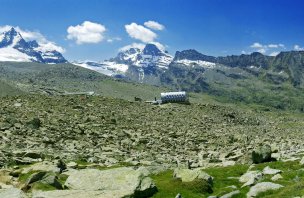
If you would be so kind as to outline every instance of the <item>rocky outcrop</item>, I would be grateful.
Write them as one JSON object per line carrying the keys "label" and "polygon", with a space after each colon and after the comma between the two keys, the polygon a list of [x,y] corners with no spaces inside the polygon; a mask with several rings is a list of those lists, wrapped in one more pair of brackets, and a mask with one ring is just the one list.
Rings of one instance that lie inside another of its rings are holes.
{"label": "rocky outcrop", "polygon": [[258,146],[254,151],[253,149],[252,155],[252,159],[253,163],[259,163],[271,161],[271,152],[272,154],[271,147],[268,145]]}
{"label": "rocky outcrop", "polygon": [[188,169],[183,169],[177,168],[179,169],[175,169],[174,172],[173,177],[181,179],[182,182],[191,182],[197,179],[199,180],[203,180],[208,182],[208,183],[212,185],[213,183],[213,177],[209,175],[205,172],[200,169],[196,169],[192,170]]}
{"label": "rocky outcrop", "polygon": [[151,196],[158,190],[150,177],[148,177],[149,172],[144,169],[139,169],[135,170],[132,168],[123,167],[125,168],[117,168],[108,170],[86,169],[72,172],[69,176],[65,183],[68,188],[72,190],[100,191],[112,192],[116,194],[120,194],[119,198],[120,197],[146,197]]}
{"label": "rocky outcrop", "polygon": [[247,198],[251,198],[257,196],[259,193],[264,192],[271,190],[276,190],[282,188],[283,186],[279,184],[277,184],[270,182],[261,182],[250,188],[250,190],[247,194]]}
{"label": "rocky outcrop", "polygon": [[253,185],[254,184],[260,180],[261,180],[263,176],[262,172],[258,171],[249,171],[247,172],[240,177],[239,180],[242,183],[244,183],[242,187],[249,186]]}
{"label": "rocky outcrop", "polygon": [[3,198],[27,198],[27,197],[24,192],[19,189],[15,188],[9,188],[7,189],[0,189],[0,197]]}

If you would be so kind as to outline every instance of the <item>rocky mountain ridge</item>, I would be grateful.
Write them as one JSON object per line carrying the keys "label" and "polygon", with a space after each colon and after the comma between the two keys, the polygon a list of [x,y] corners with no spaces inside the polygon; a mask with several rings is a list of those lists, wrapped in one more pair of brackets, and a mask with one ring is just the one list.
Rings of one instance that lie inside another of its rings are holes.
{"label": "rocky mountain ridge", "polygon": [[[190,86],[188,82],[187,78],[192,78],[197,79],[199,76],[206,76],[206,69],[210,73],[223,73],[228,70],[230,74],[230,81],[239,78],[257,77],[274,84],[281,84],[287,82],[291,83],[294,87],[303,87],[304,78],[303,74],[304,62],[304,51],[298,51],[281,52],[276,56],[269,56],[256,52],[248,54],[215,57],[202,54],[194,49],[179,51],[176,52],[174,57],[170,56],[167,52],[160,50],[155,44],[147,44],[143,49],[135,48],[131,48],[127,50],[119,52],[117,56],[106,61],[102,62],[86,61],[73,63],[107,75],[121,78],[122,77],[133,81],[155,85],[180,86],[171,84],[169,78],[176,80],[182,76],[184,85]],[[208,84],[209,78],[205,77],[203,82]],[[185,71],[190,71],[191,75],[184,75]],[[202,92],[204,89],[200,89]]]}
{"label": "rocky mountain ridge", "polygon": [[0,35],[0,61],[26,62],[35,62],[51,64],[66,63],[67,61],[62,55],[61,53],[55,50],[47,50],[43,49],[38,42],[34,40],[32,41],[25,41],[20,33],[18,32],[12,27],[9,31],[5,32]]}

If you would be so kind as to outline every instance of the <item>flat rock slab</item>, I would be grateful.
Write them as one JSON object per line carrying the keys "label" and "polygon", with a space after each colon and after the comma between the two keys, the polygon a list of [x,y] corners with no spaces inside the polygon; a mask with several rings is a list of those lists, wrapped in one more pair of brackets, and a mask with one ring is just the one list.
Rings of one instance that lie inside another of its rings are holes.
{"label": "flat rock slab", "polygon": [[6,189],[0,189],[0,197],[3,198],[27,198],[27,197],[20,189],[14,188],[10,188]]}
{"label": "flat rock slab", "polygon": [[117,198],[124,197],[124,192],[122,191],[95,191],[77,190],[53,190],[55,191],[34,192],[33,197],[34,198]]}
{"label": "flat rock slab", "polygon": [[176,178],[180,178],[182,181],[183,182],[190,182],[195,180],[196,179],[201,179],[206,181],[211,184],[212,184],[213,180],[213,178],[205,172],[200,169],[192,169],[194,170],[186,169],[179,169],[179,168],[174,170],[174,175],[172,175]]}
{"label": "flat rock slab", "polygon": [[242,183],[244,183],[242,187],[248,186],[252,185],[261,179],[262,179],[263,175],[262,172],[258,171],[249,171],[247,172],[240,177],[239,180]]}
{"label": "flat rock slab", "polygon": [[44,161],[45,162],[40,162],[29,166],[25,168],[23,168],[22,173],[25,174],[32,171],[40,171],[51,172],[58,173],[60,172],[60,168],[57,166],[56,162],[52,162]]}
{"label": "flat rock slab", "polygon": [[234,191],[233,191],[222,196],[219,198],[230,198],[234,196],[235,195],[239,194],[241,192],[238,190]]}
{"label": "flat rock slab", "polygon": [[[123,197],[142,195],[149,196],[153,195],[157,190],[156,186],[150,177],[148,177],[149,171],[145,170],[144,168],[140,168],[136,170],[132,168],[126,167],[118,168],[106,170],[89,169],[85,169],[77,171],[71,172],[70,175],[66,181],[65,184],[69,189],[74,190],[95,191],[110,192],[116,192],[122,195],[121,197]],[[115,197],[119,197],[121,196],[113,196]]]}
{"label": "flat rock slab", "polygon": [[282,171],[277,169],[273,169],[268,166],[263,169],[263,174],[266,175],[275,175],[282,172]]}
{"label": "flat rock slab", "polygon": [[282,188],[283,186],[279,184],[277,184],[270,182],[261,182],[250,188],[250,190],[247,194],[247,198],[251,198],[256,196],[260,193],[265,192],[271,190],[276,190]]}

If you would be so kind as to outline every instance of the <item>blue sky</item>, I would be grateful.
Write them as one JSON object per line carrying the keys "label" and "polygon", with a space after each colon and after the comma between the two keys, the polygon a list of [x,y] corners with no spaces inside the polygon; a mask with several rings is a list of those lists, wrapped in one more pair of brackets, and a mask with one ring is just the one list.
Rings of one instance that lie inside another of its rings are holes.
{"label": "blue sky", "polygon": [[[69,60],[102,60],[115,56],[120,48],[133,43],[156,42],[162,44],[173,56],[176,50],[195,49],[207,55],[221,56],[259,51],[268,54],[274,54],[279,51],[300,50],[304,47],[304,1],[300,0],[221,0],[113,0],[31,0],[24,1],[15,0],[0,0],[0,26],[10,25],[19,27],[23,30],[31,32],[38,32],[48,40],[53,42],[65,49],[64,56]],[[153,21],[163,25],[164,29],[160,30],[143,25],[148,21]],[[68,37],[67,31],[70,26],[73,26]],[[85,21],[92,22],[84,25]],[[129,31],[125,30],[128,24]]]}

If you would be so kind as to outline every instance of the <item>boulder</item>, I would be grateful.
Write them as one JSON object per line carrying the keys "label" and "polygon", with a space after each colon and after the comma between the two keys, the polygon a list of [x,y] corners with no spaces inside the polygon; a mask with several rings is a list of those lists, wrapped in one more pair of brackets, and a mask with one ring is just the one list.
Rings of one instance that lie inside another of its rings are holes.
{"label": "boulder", "polygon": [[281,175],[282,174],[278,174],[274,175],[271,179],[272,181],[276,181],[283,178]]}
{"label": "boulder", "polygon": [[304,157],[302,157],[302,159],[300,161],[300,165],[304,165]]}
{"label": "boulder", "polygon": [[266,175],[274,175],[282,172],[282,171],[277,169],[273,169],[268,166],[263,169],[263,174]]}
{"label": "boulder", "polygon": [[24,194],[20,189],[14,188],[9,188],[7,189],[0,189],[0,197],[3,198],[26,198],[25,192]]}
{"label": "boulder", "polygon": [[240,191],[238,190],[234,190],[236,191],[233,191],[222,196],[219,198],[230,198],[235,196],[236,195],[240,193]]}
{"label": "boulder", "polygon": [[206,181],[210,184],[212,185],[213,181],[213,177],[209,175],[200,169],[196,169],[192,170],[188,169],[180,169],[178,168],[174,170],[174,174],[173,177],[178,178],[179,178],[183,181],[181,182],[191,182],[197,179],[201,179]]}
{"label": "boulder", "polygon": [[270,182],[261,182],[250,188],[249,192],[247,194],[247,198],[249,198],[257,196],[259,193],[268,191],[269,190],[276,190],[282,188],[283,186],[279,184],[277,184]]}
{"label": "boulder", "polygon": [[23,168],[22,173],[25,174],[32,171],[41,171],[50,172],[59,173],[61,170],[61,166],[60,168],[57,161],[51,162],[47,161],[43,161],[43,162],[36,163],[25,168]]}
{"label": "boulder", "polygon": [[268,145],[265,145],[261,146],[253,150],[252,155],[252,159],[253,163],[259,163],[271,161],[271,147]]}
{"label": "boulder", "polygon": [[150,171],[144,171],[142,168],[138,170],[134,170],[133,168],[124,167],[122,168],[116,168],[107,170],[87,169],[80,170],[71,172],[68,178],[65,183],[68,188],[74,190],[99,191],[111,191],[124,195],[120,197],[126,197],[130,196],[137,197],[145,197],[152,196],[157,190],[155,185],[151,178],[147,176]]}
{"label": "boulder", "polygon": [[79,190],[55,190],[51,191],[38,191],[34,192],[32,198],[58,198],[56,197],[65,198],[115,198],[120,198],[125,197],[125,194],[122,193],[124,192],[119,190],[113,191],[106,191],[108,190],[102,191],[97,191]]}
{"label": "boulder", "polygon": [[261,179],[262,179],[263,175],[262,172],[258,171],[248,171],[239,178],[239,182],[244,183],[242,187],[249,186],[253,185],[254,184]]}

